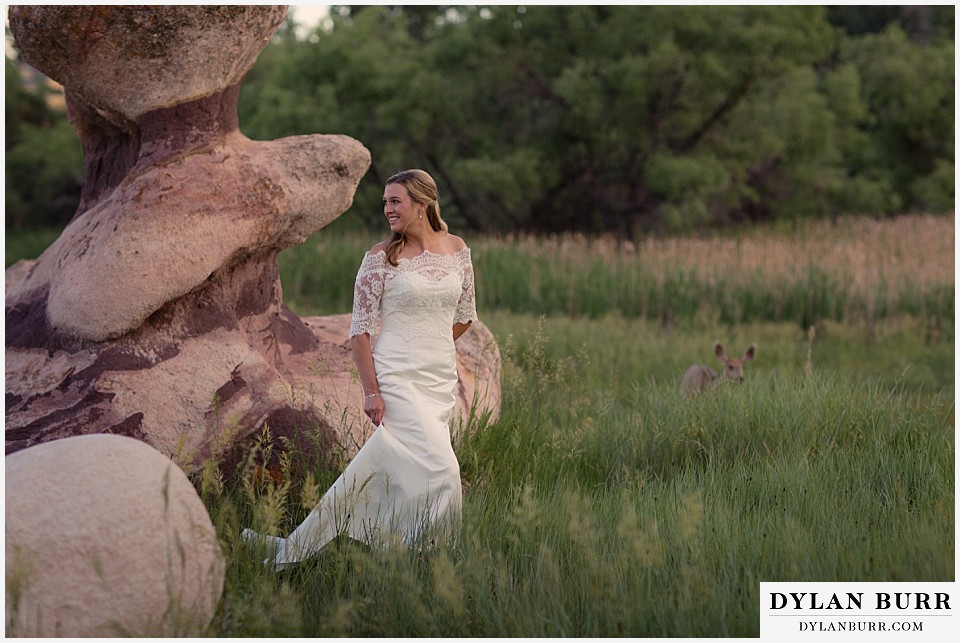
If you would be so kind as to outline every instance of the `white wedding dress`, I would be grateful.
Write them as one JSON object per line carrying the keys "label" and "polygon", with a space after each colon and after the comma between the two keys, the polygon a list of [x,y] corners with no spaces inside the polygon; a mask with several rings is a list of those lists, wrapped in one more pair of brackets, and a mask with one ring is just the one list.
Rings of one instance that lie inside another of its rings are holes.
{"label": "white wedding dress", "polygon": [[451,256],[427,252],[392,267],[383,251],[366,254],[357,275],[350,337],[367,332],[373,339],[378,321],[382,318],[380,333],[373,342],[373,356],[384,409],[383,421],[307,518],[286,538],[266,536],[244,529],[243,537],[248,540],[264,539],[277,550],[272,562],[279,569],[302,560],[317,552],[340,534],[375,546],[399,542],[407,544],[431,537],[459,524],[462,494],[458,461],[452,448],[449,423],[454,405],[457,382],[456,355],[452,331],[454,323],[465,323],[476,320],[474,277],[469,248],[465,247]]}

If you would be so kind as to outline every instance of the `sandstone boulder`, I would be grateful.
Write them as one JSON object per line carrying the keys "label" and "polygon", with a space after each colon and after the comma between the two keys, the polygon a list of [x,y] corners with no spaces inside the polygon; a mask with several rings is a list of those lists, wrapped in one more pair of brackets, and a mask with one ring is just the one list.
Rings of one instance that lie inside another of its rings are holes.
{"label": "sandstone boulder", "polygon": [[97,342],[122,336],[138,327],[165,304],[204,285],[215,271],[248,260],[257,253],[272,252],[297,244],[341,214],[351,204],[356,185],[369,164],[369,152],[353,139],[341,136],[301,136],[270,142],[251,142],[238,132],[229,133],[213,145],[128,177],[111,194],[72,221],[24,280],[7,290],[8,303],[45,292],[47,318],[53,333]]}
{"label": "sandstone boulder", "polygon": [[56,7],[10,6],[9,17],[18,50],[28,56],[32,65],[84,97],[86,102],[132,122],[152,111],[210,96],[240,81],[286,16],[286,6],[161,5],[150,7],[124,7],[97,5],[68,5]]}
{"label": "sandstone boulder", "polygon": [[[300,319],[283,304],[276,253],[300,242],[347,210],[371,159],[359,142],[344,136],[311,134],[270,141],[251,141],[241,133],[235,108],[241,80],[286,14],[282,6],[85,6],[27,5],[10,7],[10,28],[22,58],[65,86],[69,117],[84,146],[85,177],[79,210],[59,239],[34,262],[21,262],[6,271],[6,453],[52,440],[91,433],[112,433],[142,440],[191,471],[212,456],[229,468],[258,436],[268,434],[277,451],[292,450],[322,459],[353,453],[369,431],[346,337],[348,322],[344,317]],[[496,416],[499,409],[500,356],[489,330],[479,322],[458,343],[458,367],[461,374],[456,429],[462,430],[471,414]]]}
{"label": "sandstone boulder", "polygon": [[5,547],[7,636],[51,637],[126,636],[196,636],[205,633],[223,592],[224,566],[221,549],[207,511],[186,475],[170,459],[138,440],[112,435],[93,435],[63,439],[31,448],[6,457]]}

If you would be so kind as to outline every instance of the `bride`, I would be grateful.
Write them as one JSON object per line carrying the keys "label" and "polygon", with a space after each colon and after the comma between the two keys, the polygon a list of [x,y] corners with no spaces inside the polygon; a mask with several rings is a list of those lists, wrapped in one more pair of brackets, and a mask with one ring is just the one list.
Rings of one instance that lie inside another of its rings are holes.
{"label": "bride", "polygon": [[[383,197],[384,214],[393,233],[388,240],[375,244],[364,256],[356,278],[350,338],[364,396],[364,411],[377,429],[306,519],[286,538],[264,536],[247,529],[242,534],[247,541],[266,540],[276,551],[271,563],[278,569],[308,558],[341,534],[369,544],[383,545],[398,541],[407,544],[436,535],[459,524],[462,496],[459,465],[451,444],[449,422],[454,405],[457,382],[455,342],[477,318],[471,252],[462,239],[449,233],[446,223],[441,219],[436,183],[428,173],[417,169],[399,172],[386,181]],[[373,341],[378,320],[382,323],[379,335]]]}

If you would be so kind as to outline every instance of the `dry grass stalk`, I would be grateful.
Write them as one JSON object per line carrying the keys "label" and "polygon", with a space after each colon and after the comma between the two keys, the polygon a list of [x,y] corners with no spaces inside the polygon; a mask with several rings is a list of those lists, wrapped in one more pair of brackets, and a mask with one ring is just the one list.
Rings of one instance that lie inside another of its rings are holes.
{"label": "dry grass stalk", "polygon": [[921,288],[932,285],[952,284],[954,279],[954,216],[911,215],[881,220],[865,217],[849,217],[836,221],[815,221],[799,225],[796,233],[788,234],[779,229],[755,228],[737,236],[719,235],[701,238],[648,238],[636,245],[609,237],[591,238],[578,234],[538,237],[510,235],[503,239],[528,255],[574,261],[602,259],[621,264],[635,264],[637,270],[661,279],[681,269],[702,280],[722,278],[729,284],[760,274],[766,280],[795,279],[813,269],[827,273],[849,286],[850,292],[864,295],[883,283],[894,288],[901,285]]}

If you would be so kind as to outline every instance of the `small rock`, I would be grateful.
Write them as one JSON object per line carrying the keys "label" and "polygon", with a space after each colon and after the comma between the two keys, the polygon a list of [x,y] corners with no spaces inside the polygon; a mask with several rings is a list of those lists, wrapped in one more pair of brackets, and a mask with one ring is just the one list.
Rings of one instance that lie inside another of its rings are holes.
{"label": "small rock", "polygon": [[195,636],[202,634],[212,618],[223,589],[225,563],[209,514],[185,474],[169,459],[141,441],[113,435],[99,434],[67,438],[29,448],[6,457],[5,550],[6,574],[6,635],[33,637]]}

